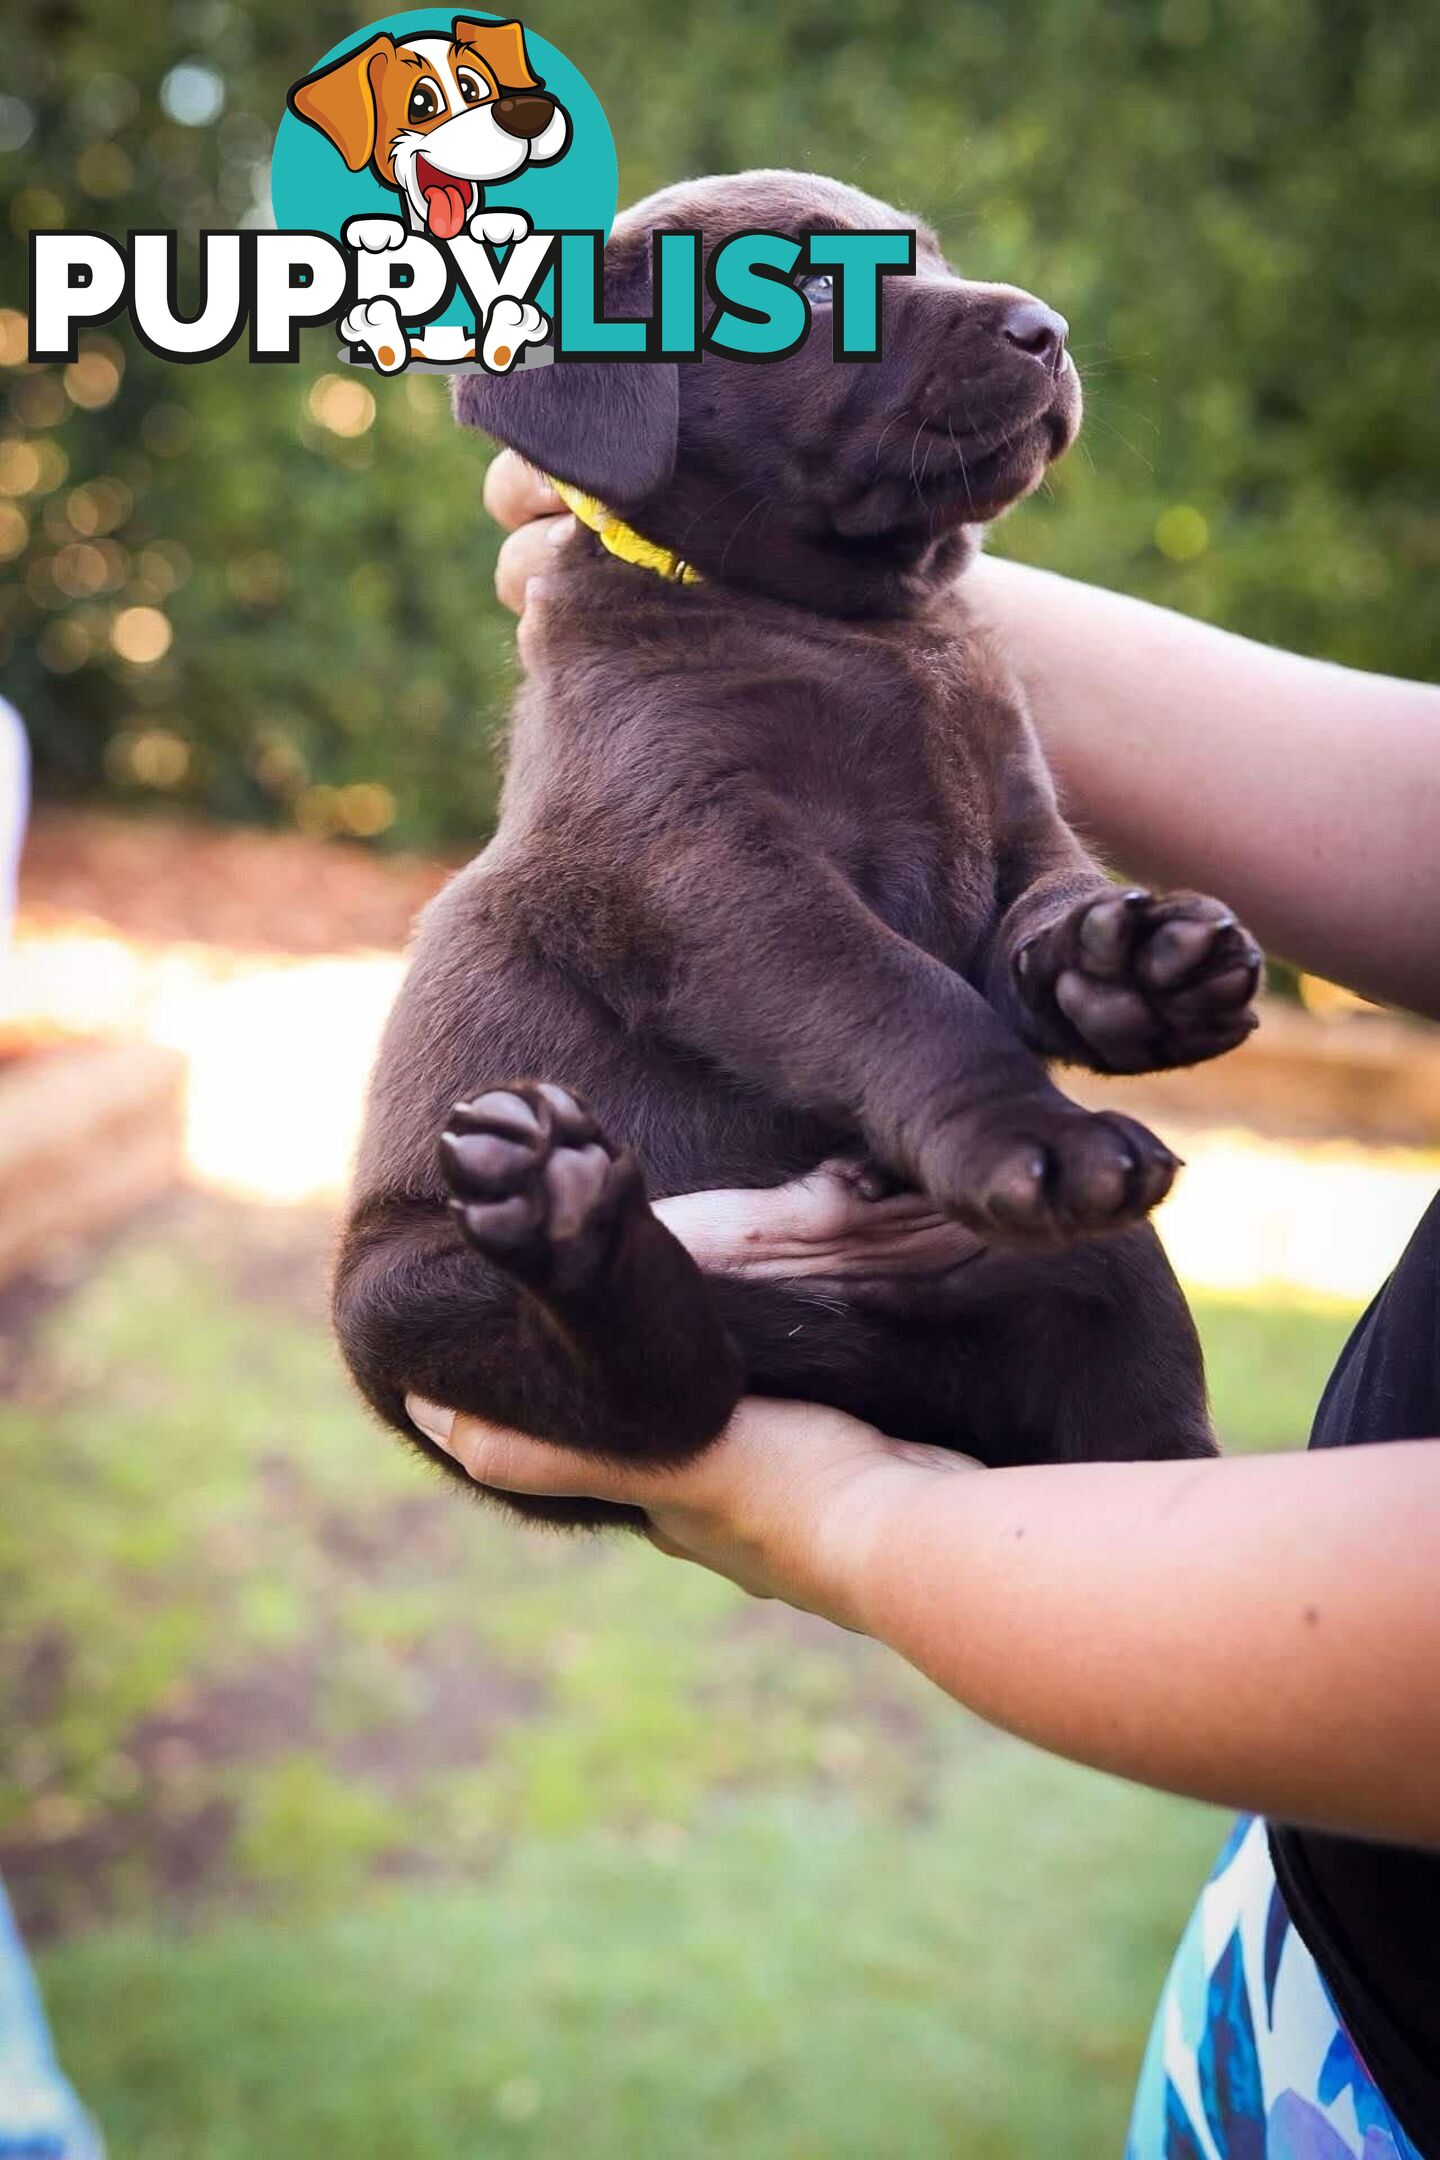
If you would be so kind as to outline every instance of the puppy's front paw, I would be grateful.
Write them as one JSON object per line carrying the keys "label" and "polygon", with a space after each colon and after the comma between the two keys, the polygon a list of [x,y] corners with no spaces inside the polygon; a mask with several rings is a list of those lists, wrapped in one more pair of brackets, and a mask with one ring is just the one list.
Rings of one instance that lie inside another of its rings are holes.
{"label": "puppy's front paw", "polygon": [[1201,1062],[1235,1048],[1258,1025],[1253,1003],[1263,970],[1261,950],[1222,902],[1184,892],[1163,896],[1128,889],[1088,900],[1023,945],[1015,959],[1015,980],[1021,1003],[1052,1038],[1045,1045],[1063,1056],[1078,1054],[1104,1071],[1151,1071]]}
{"label": "puppy's front paw", "polygon": [[352,307],[339,324],[340,335],[352,347],[362,349],[369,355],[376,369],[383,373],[397,373],[407,365],[410,355],[408,342],[398,308],[392,299],[381,297]]}
{"label": "puppy's front paw", "polygon": [[1056,1248],[1086,1235],[1122,1228],[1142,1220],[1168,1192],[1180,1162],[1147,1128],[1118,1113],[1088,1113],[1056,1095],[990,1105],[951,1119],[923,1149],[920,1165],[923,1187],[940,1206],[991,1244],[1036,1249]]}
{"label": "puppy's front paw", "polygon": [[484,365],[493,372],[507,373],[528,346],[543,343],[549,334],[549,320],[536,305],[502,294],[494,302],[486,322],[482,351]]}
{"label": "puppy's front paw", "polygon": [[344,244],[353,250],[380,253],[402,248],[407,236],[406,226],[401,219],[379,216],[359,216],[348,220],[343,229]]}
{"label": "puppy's front paw", "polygon": [[528,236],[532,229],[531,220],[521,211],[481,209],[470,219],[469,235],[492,246],[508,246]]}
{"label": "puppy's front paw", "polygon": [[627,1209],[643,1205],[643,1182],[633,1154],[612,1147],[579,1097],[552,1083],[518,1082],[457,1105],[439,1142],[441,1171],[449,1191],[449,1205],[464,1237],[476,1250],[538,1291],[570,1292],[584,1290],[606,1266]]}

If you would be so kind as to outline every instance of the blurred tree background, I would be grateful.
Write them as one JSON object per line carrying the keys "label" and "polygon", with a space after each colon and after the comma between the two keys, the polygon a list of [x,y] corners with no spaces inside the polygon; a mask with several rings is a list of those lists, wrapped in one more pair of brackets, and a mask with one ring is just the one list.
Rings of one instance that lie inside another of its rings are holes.
{"label": "blurred tree background", "polygon": [[[1433,115],[1440,14],[1417,0],[751,0],[659,18],[638,0],[550,0],[534,26],[569,53],[602,96],[620,148],[623,200],[684,173],[774,162],[831,171],[929,216],[963,270],[1033,286],[1070,315],[1091,411],[1083,446],[997,539],[999,547],[1313,653],[1399,673],[1433,673],[1440,633],[1431,598],[1440,551],[1433,482],[1440,439],[1440,305],[1432,253],[1440,142]],[[154,361],[121,320],[88,338],[71,368],[24,364],[25,242],[31,228],[221,227],[268,220],[268,157],[286,86],[361,19],[333,2],[298,12],[282,0],[54,0],[11,19],[0,113],[0,179],[7,201],[0,337],[0,663],[35,737],[41,785],[53,795],[184,802],[218,815],[407,845],[466,846],[487,826],[510,663],[510,634],[490,595],[493,538],[478,511],[482,451],[452,433],[443,386],[432,379],[370,386],[310,334],[300,367],[253,367],[241,352],[197,369]]]}

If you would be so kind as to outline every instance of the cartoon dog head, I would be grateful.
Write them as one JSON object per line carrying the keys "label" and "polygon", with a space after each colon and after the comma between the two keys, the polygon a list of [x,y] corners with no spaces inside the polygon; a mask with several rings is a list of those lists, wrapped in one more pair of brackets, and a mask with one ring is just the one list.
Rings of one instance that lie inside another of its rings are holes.
{"label": "cartoon dog head", "polygon": [[415,34],[398,42],[384,32],[294,86],[287,101],[293,113],[323,133],[340,152],[352,173],[369,168],[406,203],[414,222],[440,241],[455,238],[482,204],[484,184],[512,177],[530,163],[552,163],[564,154],[571,137],[570,116],[530,68],[520,22],[482,22],[456,17],[451,36]]}

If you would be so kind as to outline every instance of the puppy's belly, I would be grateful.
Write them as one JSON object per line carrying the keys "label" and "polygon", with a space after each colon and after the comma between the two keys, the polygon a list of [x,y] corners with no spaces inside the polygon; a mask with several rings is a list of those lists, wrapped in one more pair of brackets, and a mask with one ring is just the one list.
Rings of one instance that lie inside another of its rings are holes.
{"label": "puppy's belly", "polygon": [[643,1165],[651,1199],[692,1191],[776,1185],[804,1174],[857,1136],[822,1119],[780,1104],[756,1091],[743,1090],[697,1060],[681,1057],[662,1045],[629,1038],[621,1051],[590,1072],[574,1077],[552,1073],[580,1089],[610,1136],[631,1146]]}

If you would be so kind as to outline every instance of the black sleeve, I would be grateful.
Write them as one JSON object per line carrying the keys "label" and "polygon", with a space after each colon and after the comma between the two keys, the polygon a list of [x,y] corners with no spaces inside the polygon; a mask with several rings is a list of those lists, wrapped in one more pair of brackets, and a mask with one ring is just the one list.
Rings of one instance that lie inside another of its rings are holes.
{"label": "black sleeve", "polygon": [[[1377,2083],[1423,2155],[1440,2157],[1440,1855],[1272,1824],[1269,1835],[1276,1874],[1292,1917]],[[1311,1447],[1353,1446],[1440,1436],[1440,1201],[1437,1195],[1393,1276],[1353,1333],[1325,1392],[1311,1439]]]}

